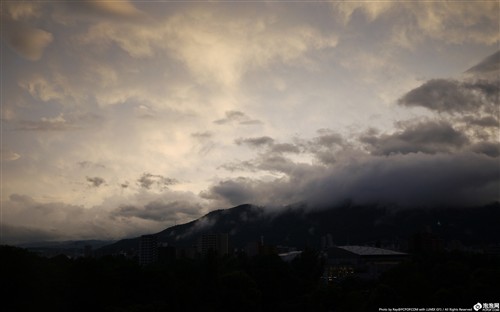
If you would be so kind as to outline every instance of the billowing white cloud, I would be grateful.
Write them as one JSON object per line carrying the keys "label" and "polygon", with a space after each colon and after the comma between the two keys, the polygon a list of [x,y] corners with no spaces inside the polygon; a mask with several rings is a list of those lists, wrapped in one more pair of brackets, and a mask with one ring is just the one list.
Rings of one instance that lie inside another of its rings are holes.
{"label": "billowing white cloud", "polygon": [[335,35],[325,36],[313,28],[306,25],[293,26],[289,25],[279,25],[272,16],[268,17],[255,16],[238,18],[205,8],[204,10],[194,10],[180,13],[160,22],[152,22],[145,24],[116,24],[108,22],[102,22],[92,26],[86,34],[81,37],[81,42],[85,44],[108,45],[113,42],[133,57],[152,57],[167,53],[183,62],[192,73],[194,78],[201,83],[219,83],[226,87],[234,86],[248,70],[265,66],[273,62],[303,62],[303,57],[309,51],[333,47],[338,43]]}

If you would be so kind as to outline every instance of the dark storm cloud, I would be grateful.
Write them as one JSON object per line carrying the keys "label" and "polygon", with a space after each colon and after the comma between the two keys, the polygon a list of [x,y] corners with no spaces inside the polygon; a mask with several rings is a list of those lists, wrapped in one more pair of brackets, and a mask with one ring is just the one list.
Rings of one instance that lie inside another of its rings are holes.
{"label": "dark storm cloud", "polygon": [[470,147],[470,150],[476,153],[483,154],[487,155],[491,157],[496,157],[500,156],[500,143],[498,142],[480,142],[475,144]]}
{"label": "dark storm cloud", "polygon": [[243,125],[258,125],[263,123],[259,120],[253,119],[244,113],[240,111],[226,111],[225,114],[225,118],[219,119],[214,121],[215,124],[217,124],[221,125],[235,123]]}
{"label": "dark storm cloud", "polygon": [[194,218],[198,216],[201,210],[201,206],[191,203],[183,201],[175,201],[169,202],[157,201],[153,201],[142,207],[139,207],[131,205],[121,206],[110,214],[112,218],[120,217],[123,218],[131,218],[133,217],[141,219],[162,222],[168,221],[173,222],[186,217],[190,217]]}
{"label": "dark storm cloud", "polygon": [[320,135],[312,139],[300,142],[298,145],[302,146],[304,150],[312,154],[317,160],[326,165],[332,164],[336,161],[334,153],[343,148],[348,148],[348,145],[343,137],[339,134],[335,132],[328,129],[321,129],[316,132]]}
{"label": "dark storm cloud", "polygon": [[206,192],[200,194],[201,197],[207,199],[213,199],[217,200],[222,199],[226,201],[232,205],[237,205],[245,203],[251,203],[255,202],[258,190],[255,189],[259,186],[259,183],[255,181],[248,178],[242,177],[232,180],[221,181],[216,185],[212,186],[210,190]]}
{"label": "dark storm cloud", "polygon": [[314,154],[315,158],[321,163],[325,165],[330,165],[335,163],[336,161],[335,153],[331,151],[323,151],[319,150],[321,151],[315,151]]}
{"label": "dark storm cloud", "polygon": [[310,140],[297,140],[293,143],[275,143],[274,139],[266,136],[251,138],[240,138],[234,141],[238,145],[244,145],[255,148],[260,148],[261,151],[257,157],[253,159],[244,161],[235,161],[221,165],[218,169],[224,169],[230,171],[240,171],[255,172],[261,170],[277,173],[278,172],[288,174],[296,169],[292,161],[284,154],[299,154],[304,153],[312,155],[323,164],[333,164],[335,161],[334,153],[348,146],[342,136],[329,130],[322,129],[317,132],[321,135]]}
{"label": "dark storm cloud", "polygon": [[91,183],[90,184],[90,186],[98,188],[96,187],[98,187],[105,183],[105,180],[103,178],[99,177],[86,177],[87,182]]}
{"label": "dark storm cloud", "polygon": [[400,153],[404,154],[420,152],[433,154],[440,152],[449,152],[460,148],[469,142],[467,136],[453,128],[448,122],[442,121],[431,121],[433,120],[416,123],[401,123],[403,129],[391,135],[378,135],[369,133],[361,136],[360,141],[369,145],[371,152],[376,155],[389,155],[395,153]]}
{"label": "dark storm cloud", "polygon": [[500,127],[500,126],[499,120],[492,116],[488,116],[479,118],[477,118],[473,116],[465,116],[460,120],[470,125],[476,125],[482,127]]}
{"label": "dark storm cloud", "polygon": [[282,172],[286,173],[292,170],[288,165],[289,159],[283,156],[283,154],[292,154],[309,153],[315,156],[321,163],[328,164],[334,163],[335,160],[334,153],[342,148],[348,146],[342,136],[329,130],[322,129],[317,132],[321,135],[310,140],[297,140],[293,143],[276,143],[273,138],[266,136],[251,138],[240,138],[234,141],[238,145],[245,145],[251,147],[264,149],[257,158],[250,161],[233,162],[228,164],[223,165],[219,167],[230,171],[234,171],[238,170],[247,171],[265,170],[275,172]]}
{"label": "dark storm cloud", "polygon": [[238,171],[256,172],[258,170],[256,165],[255,165],[253,161],[235,161],[237,162],[232,162],[226,163],[218,167],[217,169],[223,169],[231,172]]}
{"label": "dark storm cloud", "polygon": [[267,153],[281,154],[284,153],[294,153],[296,154],[301,152],[300,148],[296,145],[291,143],[275,143],[274,139],[268,136],[261,136],[263,137],[243,138],[239,138],[235,140],[235,144],[240,145],[245,145],[254,148],[267,148]]}
{"label": "dark storm cloud", "polygon": [[500,51],[497,51],[497,52],[489,56],[482,61],[478,64],[472,67],[465,72],[467,73],[478,74],[482,74],[500,71]]}
{"label": "dark storm cloud", "polygon": [[287,143],[281,143],[277,144],[273,144],[271,147],[271,151],[275,153],[292,153],[297,154],[301,152],[300,148],[297,146],[293,144]]}
{"label": "dark storm cloud", "polygon": [[276,143],[273,138],[266,136],[261,137],[247,138],[240,138],[235,140],[235,144],[248,146],[252,148],[259,148],[259,153],[257,157],[253,159],[244,161],[235,161],[224,164],[218,167],[218,169],[224,169],[232,172],[237,171],[256,172],[262,170],[277,173],[279,172],[287,174],[294,169],[294,166],[290,159],[284,156],[284,154],[297,154],[302,152],[298,145],[289,143]]}
{"label": "dark storm cloud", "polygon": [[301,166],[296,164],[288,158],[281,155],[271,154],[265,154],[260,157],[257,161],[256,167],[261,170],[264,170],[272,172],[280,172],[285,174],[290,175],[296,174],[297,169]]}
{"label": "dark storm cloud", "polygon": [[[398,104],[405,106],[421,106],[440,113],[446,112],[452,115],[457,114],[462,114],[477,115],[473,117],[484,119],[485,117],[492,118],[499,114],[498,103],[500,87],[499,81],[500,67],[500,50],[492,55],[488,56],[478,64],[466,71],[467,78],[462,80],[446,79],[433,79],[410,91],[404,95],[398,100]],[[485,115],[495,115],[493,116],[483,116]]]}
{"label": "dark storm cloud", "polygon": [[161,175],[154,175],[150,173],[143,173],[142,175],[137,181],[140,187],[147,189],[149,189],[153,186],[156,186],[161,189],[164,189],[171,185],[177,184],[179,182],[175,179],[165,177]]}
{"label": "dark storm cloud", "polygon": [[483,110],[489,113],[493,112],[497,104],[499,88],[498,82],[490,82],[483,80],[472,82],[461,82],[456,80],[438,79],[434,79],[425,83],[419,87],[407,93],[398,100],[398,104],[405,106],[421,106],[439,112],[446,112],[451,114],[458,113],[473,113]]}
{"label": "dark storm cloud", "polygon": [[[470,80],[433,79],[405,94],[398,102],[401,106],[419,106],[426,107],[438,114],[431,118],[398,122],[396,131],[392,133],[381,133],[375,129],[367,129],[360,137],[349,140],[328,129],[318,130],[318,136],[307,140],[298,140],[284,148],[313,156],[321,162],[317,164],[297,163],[283,156],[275,142],[264,138],[241,139],[236,143],[265,148],[255,158],[226,165],[225,169],[255,172],[265,171],[283,173],[282,177],[271,180],[245,178],[227,179],[216,184],[203,193],[203,197],[234,205],[250,202],[261,205],[281,205],[285,203],[306,202],[312,207],[328,207],[348,199],[358,203],[384,203],[415,207],[444,206],[469,206],[485,204],[500,200],[500,168],[499,164],[500,146],[498,139],[498,98],[499,86],[497,81],[478,74],[497,70],[496,54],[470,70],[479,73]],[[359,149],[357,143],[364,144],[370,153]]]}
{"label": "dark storm cloud", "polygon": [[220,182],[201,195],[205,198],[219,200],[232,205],[250,202],[262,205],[273,205],[285,203],[306,202],[312,207],[328,207],[347,199],[361,204],[378,202],[406,206],[428,206],[447,205],[464,206],[484,204],[499,200],[500,172],[497,159],[484,155],[466,152],[458,154],[438,154],[434,155],[418,153],[410,154],[396,154],[388,156],[370,156],[358,151],[339,156],[335,165],[330,167],[295,164],[297,170],[292,170],[288,178],[282,178],[271,181],[264,181],[246,178],[239,178]]}
{"label": "dark storm cloud", "polygon": [[468,153],[461,154],[439,154],[435,155],[421,154],[394,155],[389,157],[371,157],[364,159],[358,159],[359,163],[351,162],[340,168],[336,167],[327,175],[318,177],[321,182],[317,181],[311,185],[321,185],[318,189],[310,188],[313,201],[326,202],[335,199],[341,200],[347,198],[362,202],[379,202],[394,203],[411,206],[440,205],[471,205],[488,203],[499,199],[498,190],[500,174],[497,160],[483,155]]}
{"label": "dark storm cloud", "polygon": [[341,135],[333,132],[327,129],[322,129],[318,130],[318,134],[320,134],[320,136],[316,137],[311,143],[317,146],[321,146],[325,147],[330,148],[336,145],[342,145],[344,140],[343,139]]}
{"label": "dark storm cloud", "polygon": [[[400,106],[425,106],[437,114],[432,118],[396,122],[397,130],[392,133],[381,133],[375,129],[368,129],[360,137],[347,139],[328,129],[318,130],[318,136],[307,140],[298,140],[284,148],[266,137],[245,139],[240,139],[235,143],[264,148],[255,158],[228,164],[220,167],[233,171],[268,172],[281,173],[281,177],[273,180],[244,178],[226,179],[214,185],[200,196],[232,205],[250,202],[260,205],[281,205],[285,203],[306,202],[312,207],[328,207],[348,199],[358,203],[384,203],[415,207],[444,206],[469,206],[485,204],[500,200],[500,168],[499,164],[500,146],[498,139],[498,83],[479,76],[465,81],[446,79],[434,79],[407,93],[399,101]],[[320,162],[315,164],[297,163],[283,156],[280,151],[289,150],[314,156]],[[370,153],[359,149],[358,142],[364,145]],[[490,64],[491,59],[482,65]]]}
{"label": "dark storm cloud", "polygon": [[223,124],[228,123],[232,121],[239,121],[243,119],[247,118],[246,114],[242,113],[244,112],[236,111],[228,111],[226,112],[225,113],[226,117],[225,118],[214,121],[214,123],[219,124]]}
{"label": "dark storm cloud", "polygon": [[57,232],[29,226],[23,226],[13,225],[2,223],[2,239],[1,243],[18,244],[26,243],[31,242],[37,242],[54,240],[60,238],[61,233]]}
{"label": "dark storm cloud", "polygon": [[266,136],[261,136],[263,137],[247,138],[240,138],[235,140],[236,145],[244,145],[242,144],[252,147],[254,147],[269,146],[273,144],[275,140],[270,137]]}
{"label": "dark storm cloud", "polygon": [[496,81],[491,81],[483,79],[480,79],[473,82],[467,82],[463,83],[463,86],[468,89],[472,91],[476,91],[480,93],[478,94],[486,96],[486,99],[491,101],[498,100],[498,96],[500,88],[498,84],[498,80]]}

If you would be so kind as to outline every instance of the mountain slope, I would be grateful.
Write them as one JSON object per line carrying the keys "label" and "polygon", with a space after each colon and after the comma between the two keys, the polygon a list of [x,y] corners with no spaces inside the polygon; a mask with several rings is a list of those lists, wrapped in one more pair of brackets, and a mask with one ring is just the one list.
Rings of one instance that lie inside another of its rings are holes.
{"label": "mountain slope", "polygon": [[[202,233],[229,233],[230,242],[233,247],[242,248],[248,243],[258,241],[263,237],[266,244],[295,246],[301,249],[305,246],[320,247],[321,238],[329,234],[334,244],[374,244],[381,241],[392,242],[405,242],[414,234],[424,231],[431,231],[438,237],[446,241],[456,240],[468,245],[499,243],[500,231],[496,223],[500,218],[500,203],[495,203],[487,206],[462,209],[455,208],[411,209],[401,209],[377,205],[355,206],[348,204],[324,210],[309,210],[303,206],[296,207],[292,206],[279,210],[269,211],[262,207],[243,205],[228,209],[214,211],[192,222],[168,228],[156,234],[160,242],[175,246],[191,246]],[[112,245],[104,246],[101,251],[108,253],[138,248],[139,238],[120,240]]]}

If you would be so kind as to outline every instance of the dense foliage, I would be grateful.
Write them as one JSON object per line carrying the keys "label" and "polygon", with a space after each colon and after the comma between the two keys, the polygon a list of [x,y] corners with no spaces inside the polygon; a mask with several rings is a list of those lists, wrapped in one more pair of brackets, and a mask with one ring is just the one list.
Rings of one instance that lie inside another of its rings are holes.
{"label": "dense foliage", "polygon": [[327,285],[321,281],[322,261],[317,252],[308,250],[288,264],[275,255],[261,256],[249,258],[242,254],[221,258],[211,255],[199,260],[174,259],[142,268],[135,261],[121,257],[113,257],[69,259],[64,256],[42,258],[23,249],[7,246],[0,246],[0,264],[3,288],[2,311],[31,311],[40,309],[54,311],[355,311],[376,310],[380,307],[470,307],[477,302],[498,302],[500,271],[499,258],[494,256],[451,253],[417,256],[387,272],[378,281],[363,281],[351,278],[333,285]]}

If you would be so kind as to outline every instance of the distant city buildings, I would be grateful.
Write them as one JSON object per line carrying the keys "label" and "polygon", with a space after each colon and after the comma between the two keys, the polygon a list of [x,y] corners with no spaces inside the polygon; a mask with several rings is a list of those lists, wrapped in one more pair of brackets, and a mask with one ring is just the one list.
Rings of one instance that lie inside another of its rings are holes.
{"label": "distant city buildings", "polygon": [[333,242],[333,238],[331,234],[329,233],[321,237],[320,246],[321,244],[321,250],[327,250],[327,249],[335,246],[335,244]]}
{"label": "distant city buildings", "polygon": [[139,252],[139,261],[140,265],[146,265],[151,264],[158,261],[158,255],[159,251],[158,244],[158,239],[156,235],[143,235],[140,237]]}
{"label": "distant city buildings", "polygon": [[437,236],[429,230],[428,230],[415,234],[410,240],[409,248],[411,252],[416,253],[427,253],[440,252],[444,251],[444,241]]}
{"label": "distant city buildings", "polygon": [[197,252],[203,256],[205,256],[210,252],[214,252],[216,255],[221,256],[227,255],[229,252],[229,241],[227,233],[220,233],[216,234],[210,233],[205,233],[207,234],[202,234],[199,238],[196,246]]}
{"label": "distant city buildings", "polygon": [[255,241],[255,242],[248,242],[243,250],[247,256],[252,257],[259,255],[268,255],[277,254],[278,252],[275,245],[264,245],[260,242]]}
{"label": "distant city buildings", "polygon": [[85,258],[92,258],[94,255],[93,251],[93,247],[90,245],[86,245],[84,246],[84,250],[83,254]]}
{"label": "distant city buildings", "polygon": [[380,274],[395,266],[408,257],[408,254],[385,249],[363,246],[339,246],[330,248],[326,251],[326,260],[323,278],[330,283],[340,280],[349,276],[354,276],[366,279],[373,279],[378,278]]}
{"label": "distant city buildings", "polygon": [[139,243],[138,258],[140,265],[148,265],[157,262],[165,263],[176,259],[180,259],[184,258],[193,259],[206,256],[208,254],[213,253],[218,256],[224,256],[229,254],[229,239],[227,233],[219,233],[215,234],[211,233],[205,233],[200,236],[192,246],[173,246],[166,243],[160,243],[158,239],[157,235],[141,235]]}

